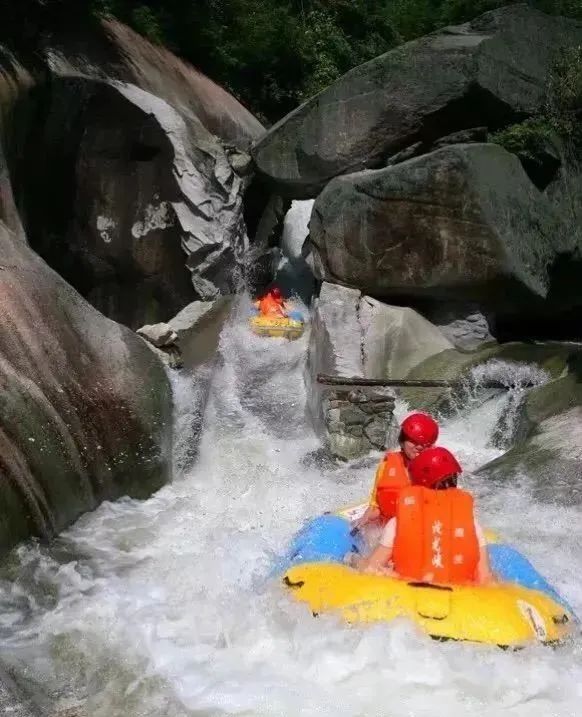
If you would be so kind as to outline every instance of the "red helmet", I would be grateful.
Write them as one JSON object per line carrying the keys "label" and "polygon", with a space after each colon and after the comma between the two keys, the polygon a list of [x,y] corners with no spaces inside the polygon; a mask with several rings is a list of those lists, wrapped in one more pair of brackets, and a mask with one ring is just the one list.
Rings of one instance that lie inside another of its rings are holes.
{"label": "red helmet", "polygon": [[422,413],[414,413],[407,417],[403,422],[401,426],[401,432],[404,438],[418,445],[431,446],[436,442],[439,434],[438,424],[430,415]]}
{"label": "red helmet", "polygon": [[272,297],[278,300],[282,299],[282,295],[280,289],[277,287],[273,287],[270,292]]}
{"label": "red helmet", "polygon": [[412,484],[430,488],[444,479],[451,476],[455,476],[462,472],[462,467],[451,452],[443,447],[433,447],[425,450],[410,462],[408,469]]}

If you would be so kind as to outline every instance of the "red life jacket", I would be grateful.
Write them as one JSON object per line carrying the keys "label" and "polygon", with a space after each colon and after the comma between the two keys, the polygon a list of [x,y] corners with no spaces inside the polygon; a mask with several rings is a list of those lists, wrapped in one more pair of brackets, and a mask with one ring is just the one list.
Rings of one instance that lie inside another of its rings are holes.
{"label": "red life jacket", "polygon": [[263,315],[272,316],[285,317],[286,315],[283,306],[283,300],[279,301],[273,297],[269,292],[268,294],[261,298],[258,303],[259,312]]}
{"label": "red life jacket", "polygon": [[459,488],[436,490],[414,486],[401,490],[398,502],[396,532],[392,558],[396,572],[401,576],[410,580],[440,584],[458,584],[474,582],[479,561],[480,550],[476,531],[472,496]]}
{"label": "red life jacket", "polygon": [[371,502],[379,507],[382,515],[385,519],[389,519],[395,516],[400,491],[410,485],[410,480],[406,466],[404,454],[400,451],[393,451],[386,453],[376,472],[376,476],[375,483],[371,498]]}

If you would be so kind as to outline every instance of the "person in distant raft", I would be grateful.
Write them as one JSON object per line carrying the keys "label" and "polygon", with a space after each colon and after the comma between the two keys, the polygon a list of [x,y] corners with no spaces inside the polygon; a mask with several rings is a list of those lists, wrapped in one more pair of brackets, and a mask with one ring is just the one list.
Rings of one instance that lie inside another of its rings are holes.
{"label": "person in distant raft", "polygon": [[270,290],[261,298],[254,302],[254,306],[258,309],[260,314],[264,316],[268,316],[286,318],[288,315],[288,307],[279,289],[275,287]]}
{"label": "person in distant raft", "polygon": [[409,463],[427,448],[433,446],[438,437],[439,431],[438,424],[430,415],[417,412],[407,417],[401,425],[398,441],[400,446],[400,450],[386,452],[376,471],[375,480],[370,497],[369,505],[362,517],[355,523],[354,527],[359,529],[382,518],[386,520],[394,517],[399,493],[401,489],[410,485],[408,470]]}
{"label": "person in distant raft", "polygon": [[358,567],[366,572],[394,574],[408,580],[433,584],[454,584],[483,583],[492,580],[485,539],[482,530],[475,517],[472,495],[457,487],[457,477],[463,470],[451,452],[442,447],[434,447],[425,450],[409,463],[411,486],[400,490],[395,515],[385,526],[378,546],[369,556],[359,562]]}

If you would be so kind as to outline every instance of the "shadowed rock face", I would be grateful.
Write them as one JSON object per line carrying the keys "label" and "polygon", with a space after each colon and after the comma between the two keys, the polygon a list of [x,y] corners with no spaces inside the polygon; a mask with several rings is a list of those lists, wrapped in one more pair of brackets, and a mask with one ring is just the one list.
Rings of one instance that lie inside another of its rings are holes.
{"label": "shadowed rock face", "polygon": [[[11,122],[14,141],[9,144],[9,159],[16,193],[31,246],[101,312],[134,328],[169,318],[194,299],[211,300],[234,291],[240,279],[242,256],[248,243],[241,202],[248,180],[248,157],[243,150],[262,133],[262,127],[234,98],[189,66],[117,23],[105,22],[97,27],[84,28],[74,35],[51,36],[39,49],[40,62],[28,87],[13,100],[17,122]],[[15,77],[15,64],[6,58],[0,65],[4,78]]]}
{"label": "shadowed rock face", "polygon": [[[55,82],[43,124],[38,124],[31,143],[39,150],[30,154],[19,191],[25,198],[26,222],[34,248],[89,301],[107,315],[132,327],[138,325],[143,317],[167,315],[177,311],[194,296],[194,292],[181,243],[182,235],[171,203],[181,198],[172,173],[174,154],[172,144],[153,114],[147,114],[141,106],[124,95],[124,88],[94,81],[65,79]],[[34,164],[43,147],[47,164],[35,173]]]}
{"label": "shadowed rock face", "polygon": [[562,18],[553,18],[533,10],[523,4],[490,12],[465,25],[447,28],[393,50],[352,70],[276,124],[255,146],[253,153],[258,169],[279,192],[295,198],[313,197],[335,176],[382,165],[394,154],[407,147],[420,143],[415,153],[420,153],[441,137],[460,130],[481,126],[493,129],[534,113],[543,102],[548,72],[558,50],[565,46],[576,46],[582,44],[582,25]]}
{"label": "shadowed rock face", "polygon": [[[164,101],[131,85],[70,77],[54,79],[48,104],[40,104],[37,116],[43,113],[45,122],[36,124],[31,136],[37,151],[31,152],[18,192],[25,198],[27,225],[33,247],[97,308],[110,317],[135,328],[144,323],[167,318],[197,297],[211,300],[221,293],[231,294],[238,280],[237,270],[247,243],[242,211],[243,179],[234,173],[222,148],[199,123],[184,118]],[[36,158],[43,151],[48,162],[35,172]]]}
{"label": "shadowed rock face", "polygon": [[561,252],[572,251],[574,238],[564,231],[562,221],[549,202],[530,182],[517,159],[496,145],[472,144],[447,147],[386,169],[356,173],[332,180],[316,200],[311,221],[309,243],[312,249],[314,269],[320,278],[337,281],[360,288],[373,295],[387,297],[473,300],[508,313],[521,313],[532,299],[546,297],[549,285],[549,267]]}
{"label": "shadowed rock face", "polygon": [[[29,248],[20,222],[0,141],[0,552],[32,534],[49,538],[85,511],[94,509],[102,500],[127,495],[144,498],[167,481],[170,472],[171,398],[167,377],[160,362],[135,334],[101,315]],[[0,97],[4,100],[0,138],[4,140],[11,130],[5,118],[12,116],[13,107],[8,100],[28,85],[30,77],[19,67],[10,84],[0,81]]]}

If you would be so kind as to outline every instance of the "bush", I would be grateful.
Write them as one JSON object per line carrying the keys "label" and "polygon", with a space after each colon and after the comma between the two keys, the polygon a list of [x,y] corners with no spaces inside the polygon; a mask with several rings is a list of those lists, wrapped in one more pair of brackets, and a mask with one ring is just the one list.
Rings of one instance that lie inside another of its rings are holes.
{"label": "bush", "polygon": [[[103,15],[115,16],[154,42],[164,44],[227,88],[265,122],[277,120],[304,99],[313,95],[353,67],[387,51],[399,43],[432,31],[443,24],[467,21],[489,10],[521,0],[20,0],[14,1],[12,11],[0,22],[0,34],[6,42],[27,42],[34,48],[39,33]],[[552,88],[552,123],[561,123],[562,131],[573,131],[575,113],[571,106],[577,91],[578,57],[563,57]],[[531,4],[545,11],[582,19],[582,0],[529,0]]]}
{"label": "bush", "polygon": [[142,35],[152,42],[159,44],[163,44],[165,38],[159,17],[148,6],[139,6],[132,11],[131,17],[134,28]]}
{"label": "bush", "polygon": [[518,153],[523,157],[534,160],[540,155],[549,144],[560,140],[566,148],[577,150],[582,146],[582,127],[580,121],[582,110],[582,47],[563,49],[554,62],[548,81],[546,98],[542,112],[537,116],[506,128],[492,135],[491,141],[499,144],[512,153]]}
{"label": "bush", "polygon": [[556,141],[556,135],[549,121],[545,117],[527,119],[524,122],[512,125],[491,135],[490,141],[500,145],[508,151],[515,154],[520,154],[524,157],[535,160],[540,153],[544,151],[548,144]]}
{"label": "bush", "polygon": [[545,116],[550,124],[557,133],[566,140],[579,145],[582,139],[582,134],[580,124],[580,115],[582,108],[582,47],[564,49],[555,62],[549,77],[547,97],[544,109]]}

